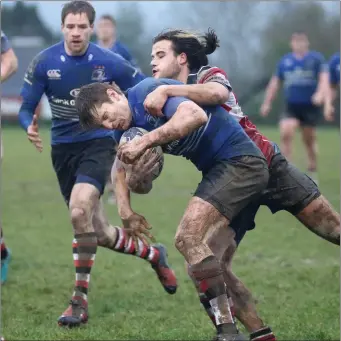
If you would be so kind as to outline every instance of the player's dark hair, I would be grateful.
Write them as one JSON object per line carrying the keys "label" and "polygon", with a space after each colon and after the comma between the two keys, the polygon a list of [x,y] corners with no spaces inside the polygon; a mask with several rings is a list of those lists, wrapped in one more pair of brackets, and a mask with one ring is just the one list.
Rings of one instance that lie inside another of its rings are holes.
{"label": "player's dark hair", "polygon": [[94,25],[93,24],[95,20],[96,14],[94,7],[87,1],[83,0],[73,0],[68,2],[63,6],[63,8],[61,14],[61,18],[62,24],[64,24],[66,16],[69,14],[78,14],[85,13],[87,16],[89,20],[90,25]]}
{"label": "player's dark hair", "polygon": [[307,37],[308,39],[308,37],[307,33],[303,30],[296,30],[293,32],[292,33],[291,37],[299,35],[303,35]]}
{"label": "player's dark hair", "polygon": [[220,46],[218,37],[213,29],[209,28],[207,32],[204,34],[199,35],[191,32],[179,29],[171,30],[164,31],[157,35],[153,40],[153,44],[163,40],[167,40],[172,42],[174,52],[178,55],[182,53],[185,53],[187,57],[190,71],[194,71],[199,70],[201,67],[208,64],[208,60],[207,55],[212,53]]}
{"label": "player's dark hair", "polygon": [[113,25],[114,26],[116,26],[116,21],[113,16],[112,16],[108,14],[106,14],[102,15],[99,19],[100,20],[106,20],[110,21]]}
{"label": "player's dark hair", "polygon": [[80,90],[75,100],[75,107],[79,116],[81,126],[85,129],[90,129],[95,128],[100,126],[100,122],[98,118],[98,115],[96,107],[100,106],[104,103],[111,101],[107,93],[107,89],[112,89],[119,94],[124,94],[121,90],[116,84],[96,83],[91,83],[93,84],[86,85],[80,88]]}

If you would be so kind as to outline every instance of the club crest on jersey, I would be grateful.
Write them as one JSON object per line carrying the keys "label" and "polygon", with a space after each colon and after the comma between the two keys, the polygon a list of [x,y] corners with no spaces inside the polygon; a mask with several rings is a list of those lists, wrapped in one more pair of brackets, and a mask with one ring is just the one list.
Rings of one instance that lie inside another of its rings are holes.
{"label": "club crest on jersey", "polygon": [[106,80],[105,69],[105,67],[103,66],[95,66],[95,69],[93,70],[91,79],[94,81],[98,82],[102,82],[102,81]]}

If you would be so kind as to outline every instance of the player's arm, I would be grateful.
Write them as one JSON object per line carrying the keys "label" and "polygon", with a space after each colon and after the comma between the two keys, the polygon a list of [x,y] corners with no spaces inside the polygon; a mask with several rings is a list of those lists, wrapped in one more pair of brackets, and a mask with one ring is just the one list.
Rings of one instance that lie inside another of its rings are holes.
{"label": "player's arm", "polygon": [[[169,120],[164,125],[144,135],[141,139],[145,146],[146,149],[168,143],[185,137],[206,123],[208,119],[207,115],[204,110],[192,101],[182,101],[178,106],[176,100],[182,97],[171,97],[167,102],[164,108],[164,114]],[[166,107],[170,105],[170,109]]]}
{"label": "player's arm", "polygon": [[28,138],[35,146],[40,152],[42,149],[42,143],[39,135],[38,124],[38,117],[35,113],[37,107],[46,88],[47,79],[44,71],[44,67],[40,60],[40,56],[36,56],[33,60],[29,66],[25,74],[24,79],[24,83],[21,91],[21,95],[23,100],[18,116],[21,127],[27,132]]}
{"label": "player's arm", "polygon": [[188,135],[203,125],[209,120],[204,110],[192,101],[182,97],[170,97],[167,101],[163,109],[163,115],[167,118],[167,122],[160,127],[142,136],[141,138],[121,146],[118,150],[117,156],[125,163],[130,164],[137,160],[146,150],[152,147],[163,145],[172,141],[180,139]]}
{"label": "player's arm", "polygon": [[277,94],[282,82],[284,78],[283,68],[281,62],[279,62],[277,66],[276,72],[271,78],[267,86],[265,91],[265,95],[263,103],[261,107],[261,116],[267,116],[271,110],[273,100],[274,100]]}
{"label": "player's arm", "polygon": [[329,80],[326,85],[325,83],[324,94],[324,108],[323,108],[325,120],[328,121],[333,121],[335,109],[333,104],[337,96],[338,83],[338,79],[336,74],[337,70],[336,71],[335,65],[331,64],[330,66],[329,75]]}
{"label": "player's arm", "polygon": [[1,39],[1,81],[3,82],[5,81],[17,71],[18,67],[18,61],[17,57],[6,36],[2,34]]}
{"label": "player's arm", "polygon": [[198,75],[198,84],[184,85],[162,85],[158,87],[145,98],[144,105],[145,108],[151,115],[162,116],[162,108],[169,97],[175,97],[179,96],[188,98],[196,103],[200,105],[219,105],[224,103],[228,100],[230,92],[232,89],[225,72],[221,69],[212,66],[212,68]]}
{"label": "player's arm", "polygon": [[316,105],[320,105],[324,102],[325,98],[325,94],[330,90],[328,90],[329,86],[329,78],[328,65],[325,60],[323,56],[320,53],[318,56],[317,70],[316,70],[318,74],[318,85],[316,90],[312,98],[313,103]]}
{"label": "player's arm", "polygon": [[118,212],[119,216],[123,219],[127,219],[133,212],[130,201],[130,191],[126,182],[126,172],[124,167],[121,161],[116,157],[111,173],[111,180],[115,188],[115,193],[117,202]]}
{"label": "player's arm", "polygon": [[118,208],[118,212],[121,219],[124,227],[128,235],[132,237],[135,243],[135,246],[138,251],[139,247],[137,238],[141,240],[144,244],[148,245],[148,242],[145,236],[149,238],[150,240],[155,241],[153,235],[148,231],[151,227],[143,216],[138,214],[132,210],[130,199],[130,191],[126,182],[126,173],[125,169],[120,161],[116,158],[114,165],[112,169],[112,180],[115,187],[116,202]]}

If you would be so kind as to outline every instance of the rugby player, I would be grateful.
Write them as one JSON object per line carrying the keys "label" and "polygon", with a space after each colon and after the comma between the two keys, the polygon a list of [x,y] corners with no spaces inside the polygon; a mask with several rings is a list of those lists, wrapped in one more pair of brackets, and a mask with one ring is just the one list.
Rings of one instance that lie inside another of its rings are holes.
{"label": "rugby player", "polygon": [[27,133],[28,138],[40,152],[43,147],[39,134],[37,117],[34,113],[43,93],[47,95],[52,111],[51,150],[52,162],[64,200],[68,208],[74,233],[73,254],[76,277],[74,290],[68,307],[58,320],[59,325],[77,326],[88,321],[88,289],[91,269],[93,265],[98,245],[115,251],[133,255],[147,260],[152,266],[165,290],[171,294],[175,293],[177,285],[175,275],[168,265],[166,250],[163,245],[154,245],[148,246],[140,240],[135,244],[122,228],[110,226],[104,213],[100,198],[114,161],[116,143],[112,131],[101,129],[82,131],[74,102],[80,87],[91,82],[114,82],[125,90],[135,85],[145,77],[120,56],[89,42],[95,18],[95,10],[88,1],[77,0],[68,2],[64,5],[61,15],[61,21],[64,41],[50,47],[38,54],[27,69],[21,94],[24,100],[19,113],[20,123]]}
{"label": "rugby player", "polygon": [[[174,80],[148,78],[129,90],[126,98],[118,87],[106,84],[96,83],[82,87],[76,99],[76,107],[79,113],[81,124],[88,129],[101,126],[110,129],[116,129],[117,139],[128,129],[133,126],[145,129],[150,132],[140,138],[119,146],[117,156],[115,189],[119,214],[122,219],[138,221],[139,217],[131,208],[124,167],[119,163],[132,164],[148,149],[162,144],[165,153],[184,157],[190,160],[203,175],[202,180],[190,201],[176,233],[175,245],[191,267],[192,274],[209,299],[213,309],[218,330],[217,340],[238,340],[240,336],[233,320],[229,307],[224,278],[220,264],[229,249],[216,241],[224,237],[228,242],[235,233],[228,226],[231,220],[266,187],[268,180],[268,171],[266,159],[255,145],[246,135],[239,124],[220,106],[200,107],[185,97],[176,96],[169,98],[163,108],[163,117],[155,119],[144,110],[143,103],[147,95],[156,88],[165,84],[179,85],[183,84]],[[140,226],[128,226],[129,233],[139,235],[144,233],[150,237],[143,217]]]}
{"label": "rugby player", "polygon": [[117,28],[116,21],[113,16],[109,15],[110,14],[105,14],[100,17],[97,22],[96,27],[96,35],[98,40],[97,43],[101,47],[109,49],[114,52],[122,56],[126,60],[131,63],[135,67],[137,67],[137,63],[126,46],[117,39]]}
{"label": "rugby player", "polygon": [[[97,44],[102,47],[109,49],[114,52],[120,55],[129,62],[135,67],[137,68],[137,64],[126,46],[120,42],[117,38],[117,28],[116,21],[112,15],[106,14],[100,17],[96,23],[95,28],[97,39]],[[109,179],[106,186],[109,194],[108,203],[114,204],[116,200],[113,185]]]}
{"label": "rugby player", "polygon": [[[1,82],[5,81],[17,71],[18,67],[18,60],[16,55],[6,35],[1,30]],[[3,232],[2,226],[0,225],[1,233],[1,283],[4,284],[7,279],[9,263],[11,258],[11,254],[4,241]],[[1,157],[1,161],[3,156],[3,149],[2,136],[1,138],[1,151],[0,149]],[[0,224],[3,223],[0,220]]]}
{"label": "rugby player", "polygon": [[326,88],[324,102],[324,116],[327,121],[334,121],[334,116],[335,109],[333,103],[337,96],[337,90],[339,89],[340,79],[340,52],[336,52],[331,58],[329,62],[329,81],[326,85]]}
{"label": "rugby player", "polygon": [[[237,246],[247,231],[255,227],[254,217],[260,205],[267,205],[273,213],[282,210],[288,211],[304,224],[307,228],[323,238],[339,246],[340,238],[340,218],[328,202],[320,193],[315,183],[288,162],[281,154],[276,145],[258,131],[256,127],[243,113],[233,92],[224,70],[208,65],[207,54],[213,53],[215,49],[219,46],[217,37],[213,31],[208,31],[207,35],[199,36],[182,30],[164,31],[153,40],[152,61],[153,74],[155,78],[172,78],[191,85],[162,85],[149,94],[144,103],[145,108],[151,115],[162,117],[162,109],[169,96],[186,96],[201,105],[208,105],[221,104],[231,116],[236,119],[248,135],[262,151],[268,161],[270,173],[270,179],[268,187],[261,198],[244,210],[232,221],[231,226],[236,234],[235,239]],[[232,273],[230,265],[231,260],[227,258],[224,273],[230,294],[233,300],[236,316],[244,325],[251,334],[251,339],[257,339],[262,336],[269,338],[270,328],[265,326],[257,315],[251,294],[240,280]],[[200,292],[200,299],[208,314],[212,315],[211,308],[204,294]],[[135,170],[135,182],[139,183],[145,169],[140,168],[140,174]],[[134,188],[137,184],[130,182],[129,187]],[[233,254],[233,246],[231,246],[231,259]],[[195,71],[191,75],[190,70]]]}
{"label": "rugby player", "polygon": [[294,32],[291,38],[291,44],[292,52],[282,57],[278,64],[276,72],[272,77],[268,85],[263,103],[261,107],[260,112],[263,117],[267,116],[271,110],[271,105],[280,87],[283,82],[286,105],[286,109],[280,120],[281,149],[285,157],[290,161],[292,152],[292,145],[295,132],[299,125],[302,131],[302,138],[307,152],[308,160],[307,174],[314,180],[318,181],[317,172],[317,153],[316,126],[319,121],[321,112],[320,107],[323,103],[324,91],[324,84],[327,80],[328,76],[327,66],[324,57],[319,53],[315,51],[309,51],[309,41],[307,35],[303,32]]}

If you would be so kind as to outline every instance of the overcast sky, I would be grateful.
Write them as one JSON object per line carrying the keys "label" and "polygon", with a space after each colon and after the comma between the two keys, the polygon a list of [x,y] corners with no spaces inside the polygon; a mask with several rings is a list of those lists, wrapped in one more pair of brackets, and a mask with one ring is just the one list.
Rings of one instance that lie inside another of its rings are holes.
{"label": "overcast sky", "polygon": [[[165,25],[171,23],[171,18],[167,18],[167,6],[171,3],[168,1],[138,1],[142,11],[148,15],[149,20],[145,20],[146,30],[152,29],[156,22],[160,25],[160,18],[162,18],[162,23]],[[60,27],[60,13],[62,5],[67,1],[24,1],[37,4],[42,20],[54,30],[58,30]],[[115,16],[115,10],[119,1],[91,1],[94,5],[98,16],[108,12]],[[323,4],[329,11],[334,12],[340,9],[339,1],[334,1],[334,4],[330,1],[324,1]],[[271,11],[271,2],[267,1],[263,1],[262,8],[262,13],[267,14]],[[6,0],[2,0],[1,2],[7,5],[13,5],[14,1]],[[192,1],[194,6],[201,3]],[[135,3],[137,1],[131,1],[131,3]],[[312,2],[311,0],[307,0],[305,1]],[[265,14],[262,18],[266,18]]]}
{"label": "overcast sky", "polygon": [[[63,4],[68,1],[24,1],[26,2],[33,3],[38,5],[39,12],[43,21],[49,26],[56,30],[60,29],[60,14]],[[167,2],[159,1],[139,1],[142,11],[146,13],[150,19],[145,24],[147,29],[152,28],[154,20],[160,20],[160,14],[164,12],[167,6]],[[97,17],[105,13],[109,13],[115,16],[115,10],[117,6],[118,1],[90,1],[95,6]],[[6,5],[13,5],[14,1],[4,0],[0,1]],[[127,1],[127,3],[135,3],[135,1]]]}

